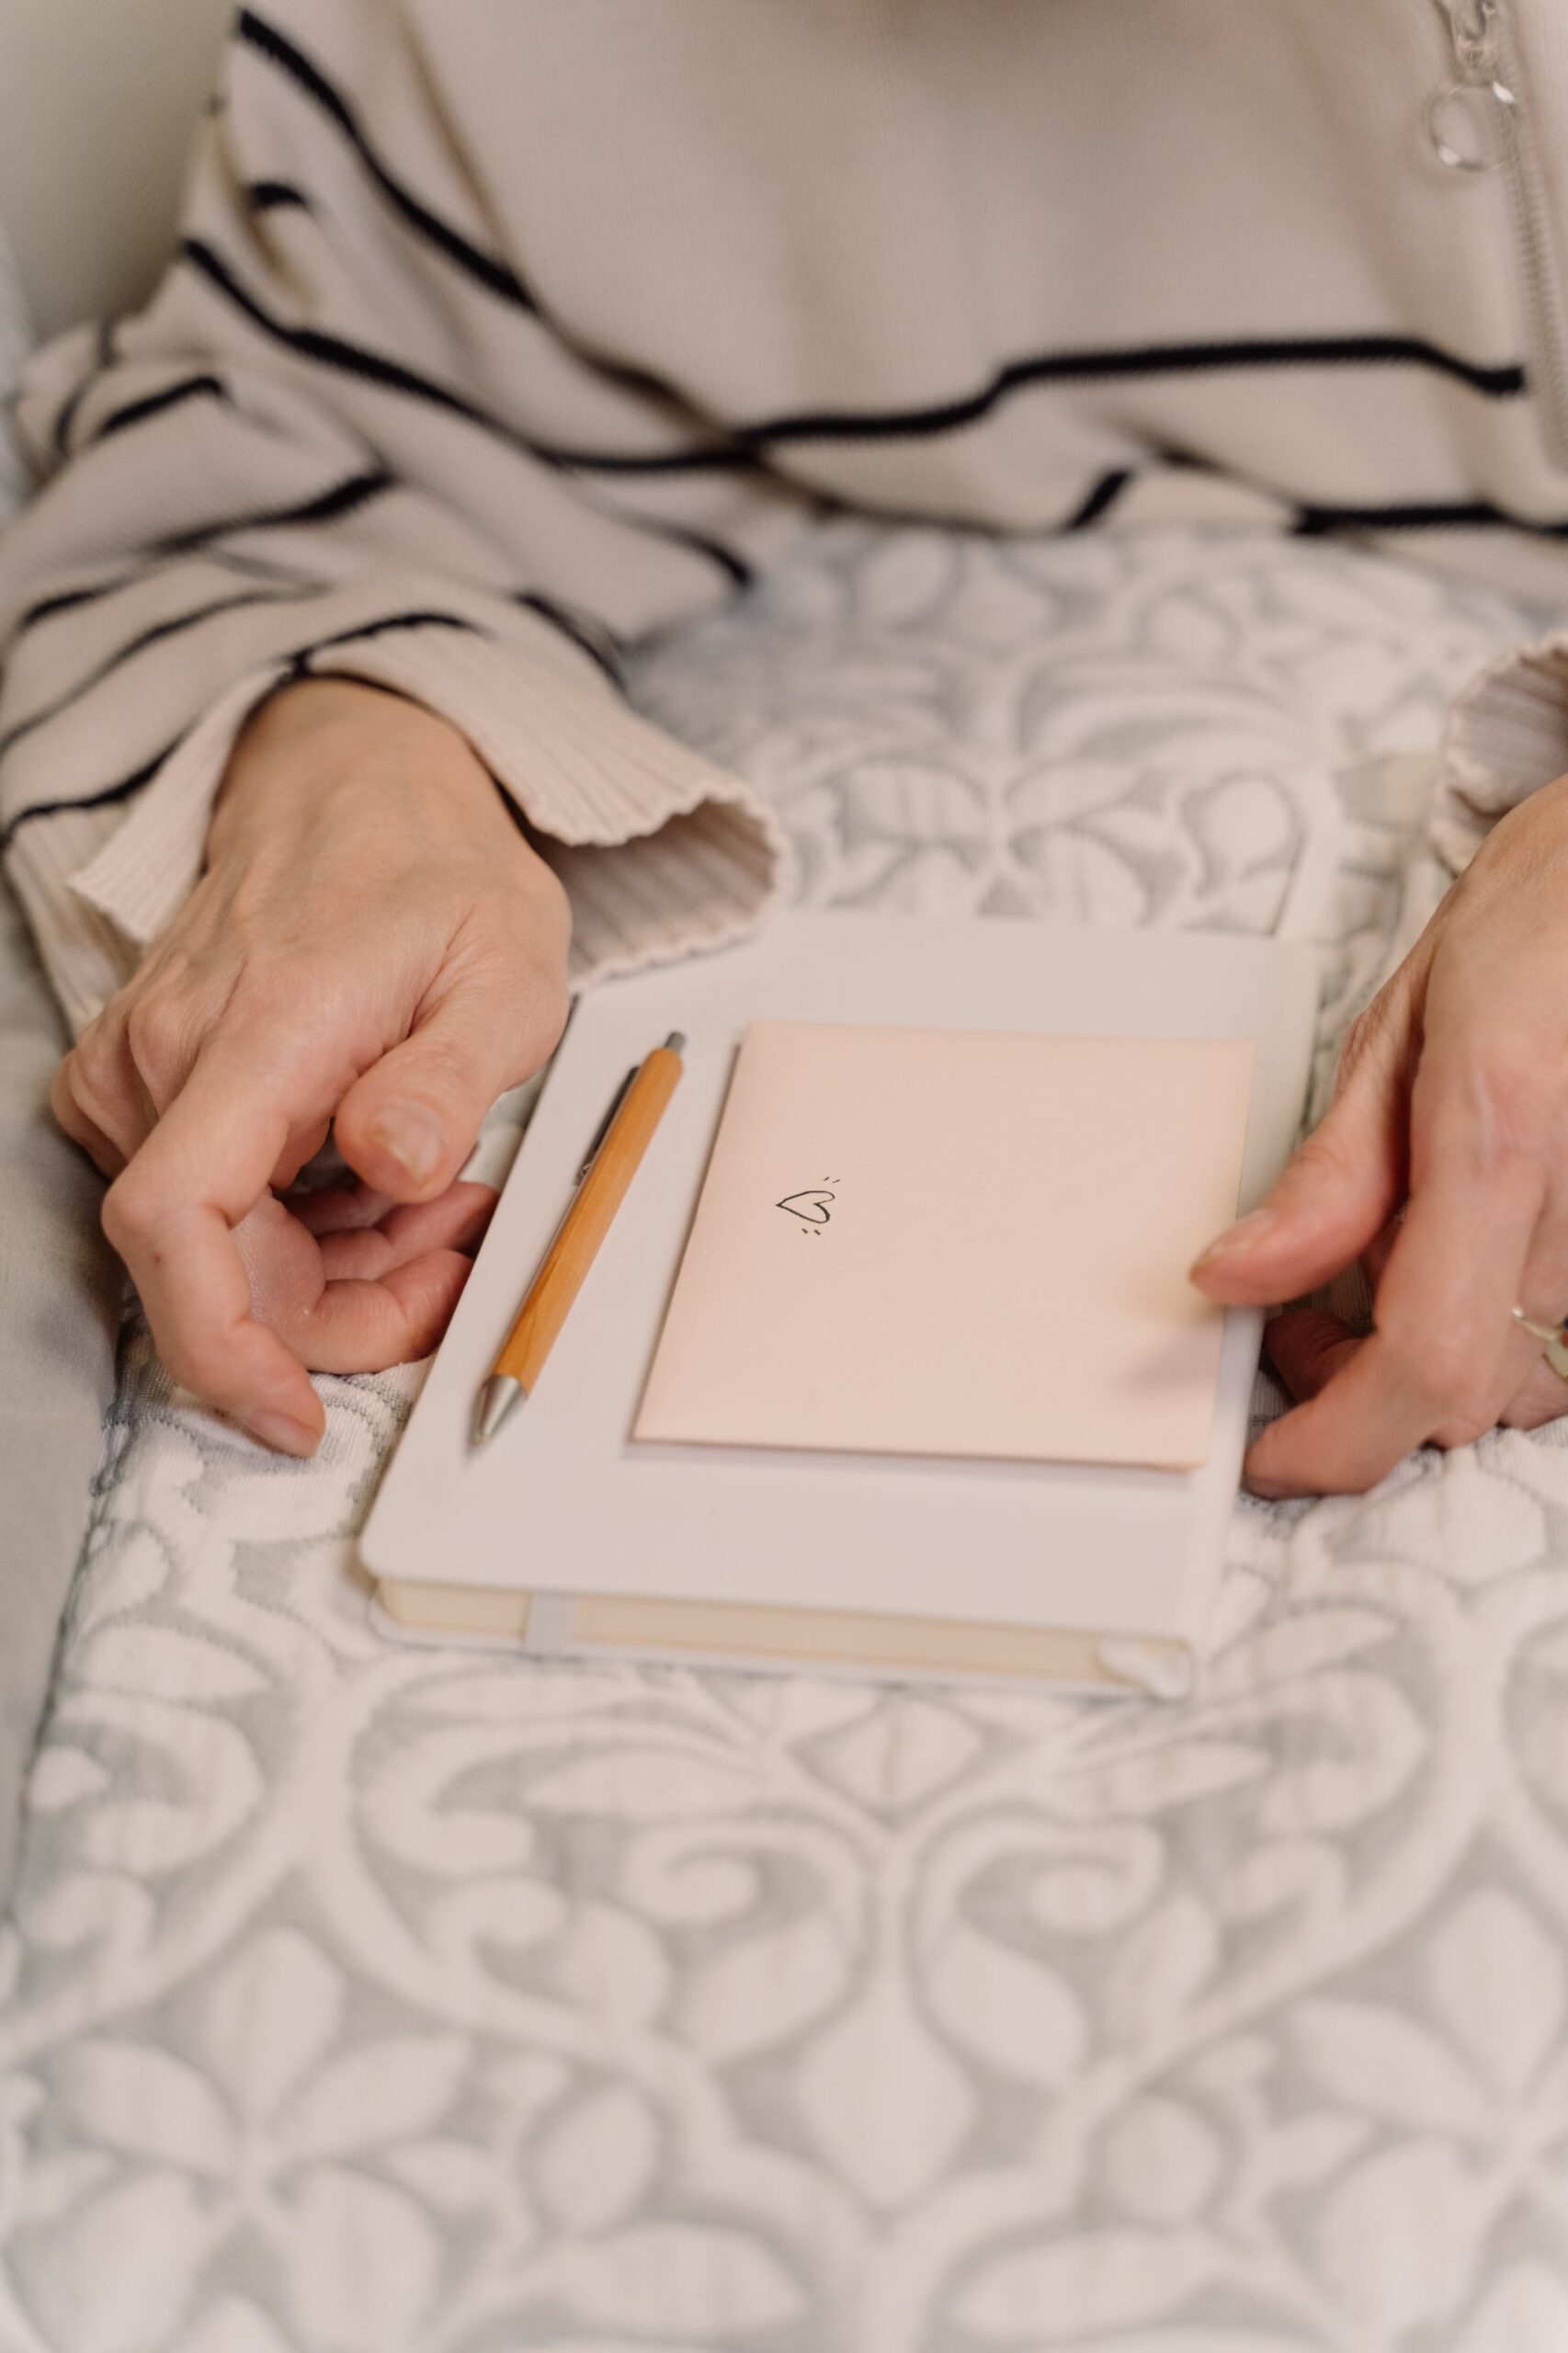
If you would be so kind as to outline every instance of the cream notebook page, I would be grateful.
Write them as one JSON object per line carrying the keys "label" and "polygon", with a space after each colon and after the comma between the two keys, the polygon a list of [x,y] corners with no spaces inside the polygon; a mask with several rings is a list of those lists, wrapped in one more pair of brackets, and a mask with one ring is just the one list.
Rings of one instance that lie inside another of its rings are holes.
{"label": "cream notebook page", "polygon": [[1222,1318],[1187,1281],[1187,1264],[1236,1211],[1254,1052],[1251,1040],[1053,1036],[760,1020],[744,1031],[689,1238],[634,1427],[638,1440],[1190,1469],[1207,1460],[1210,1445]]}

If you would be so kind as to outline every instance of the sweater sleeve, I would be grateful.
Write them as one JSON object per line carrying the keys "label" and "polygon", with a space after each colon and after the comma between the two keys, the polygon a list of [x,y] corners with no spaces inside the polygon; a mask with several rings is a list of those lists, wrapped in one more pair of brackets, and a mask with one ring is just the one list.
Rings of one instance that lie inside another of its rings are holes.
{"label": "sweater sleeve", "polygon": [[1433,845],[1445,868],[1455,874],[1462,869],[1492,825],[1532,791],[1568,772],[1568,631],[1554,631],[1499,655],[1474,676],[1450,707],[1442,744],[1432,826]]}
{"label": "sweater sleeve", "polygon": [[575,982],[725,940],[752,926],[778,887],[783,851],[777,821],[744,784],[636,715],[617,684],[619,644],[701,609],[744,578],[794,521],[793,502],[666,387],[577,349],[544,313],[491,219],[483,165],[431,97],[439,84],[398,0],[275,0],[267,17],[242,11],[195,162],[176,259],[144,313],[52,345],[24,381],[17,428],[40,494],[0,543],[0,843],[69,1016],[79,1028],[126,977],[199,876],[210,807],[235,736],[258,700],[290,676],[345,674],[408,694],[461,729],[542,840],[574,901]]}

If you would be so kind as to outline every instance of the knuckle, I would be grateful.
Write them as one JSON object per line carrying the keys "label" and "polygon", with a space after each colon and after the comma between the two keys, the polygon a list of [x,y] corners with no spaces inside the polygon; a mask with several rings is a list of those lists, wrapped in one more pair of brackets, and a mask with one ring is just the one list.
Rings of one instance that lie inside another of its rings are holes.
{"label": "knuckle", "polygon": [[50,1099],[51,1109],[57,1121],[68,1127],[81,1108],[77,1090],[80,1067],[74,1053],[65,1057],[56,1070],[51,1083]]}
{"label": "knuckle", "polygon": [[235,1027],[274,1024],[283,1015],[306,1019],[335,1003],[341,990],[341,975],[323,966],[318,959],[301,957],[287,965],[269,957],[252,956],[230,996],[227,1017]]}
{"label": "knuckle", "polygon": [[1489,1367],[1479,1363],[1473,1344],[1460,1332],[1422,1330],[1399,1324],[1379,1326],[1400,1385],[1431,1412],[1435,1428],[1475,1423],[1480,1429],[1491,1427],[1496,1415],[1490,1393]]}
{"label": "knuckle", "polygon": [[120,1021],[106,1013],[99,1016],[80,1037],[63,1060],[61,1075],[80,1089],[99,1087],[119,1061],[122,1033]]}
{"label": "knuckle", "polygon": [[1568,1105],[1562,1080],[1547,1056],[1531,1053],[1525,1040],[1485,1033],[1461,1039],[1444,1073],[1448,1138],[1482,1166],[1490,1167],[1520,1157],[1539,1158],[1553,1148],[1562,1131]]}
{"label": "knuckle", "polygon": [[1479,1413],[1461,1414],[1439,1424],[1431,1433],[1430,1442],[1442,1449],[1454,1449],[1473,1443],[1496,1426],[1497,1417],[1494,1412],[1483,1411]]}
{"label": "knuckle", "polygon": [[169,1375],[179,1387],[208,1403],[222,1403],[224,1391],[220,1366],[211,1350],[198,1345],[180,1335],[165,1335],[158,1337],[159,1354]]}
{"label": "knuckle", "polygon": [[495,1067],[495,1040],[505,1040],[504,1063],[511,1071],[506,1085],[534,1073],[553,1051],[564,1029],[571,1005],[564,954],[553,954],[533,938],[511,938],[473,966],[465,976],[462,1027],[449,1029],[444,1041],[449,1059],[470,1082]]}
{"label": "knuckle", "polygon": [[1478,1079],[1476,1092],[1498,1147],[1505,1152],[1539,1152],[1547,1144],[1561,1115],[1557,1090],[1540,1069],[1517,1061],[1494,1057]]}
{"label": "knuckle", "polygon": [[524,1031],[531,1048],[539,1048],[540,1058],[553,1048],[564,1028],[570,1004],[565,942],[553,943],[534,938],[523,944],[519,952],[515,951],[512,965],[515,977],[516,1000],[522,1008]]}
{"label": "knuckle", "polygon": [[1387,1040],[1394,1017],[1392,988],[1384,987],[1353,1017],[1346,1032],[1337,1059],[1335,1093],[1341,1093],[1363,1065]]}
{"label": "knuckle", "polygon": [[458,1034],[449,1029],[430,1029],[418,1039],[417,1077],[410,1071],[410,1083],[405,1091],[429,1102],[437,1110],[483,1091],[479,1068],[478,1034],[483,1029],[483,1015],[477,1010],[472,1025]]}
{"label": "knuckle", "polygon": [[99,1048],[85,1053],[79,1046],[62,1063],[52,1084],[51,1101],[54,1115],[63,1128],[80,1140],[86,1130],[123,1142],[123,1117],[126,1108],[126,1092],[119,1065]]}
{"label": "knuckle", "polygon": [[133,1165],[108,1188],[101,1207],[101,1222],[107,1238],[122,1256],[130,1256],[146,1246],[157,1232],[161,1222],[158,1199]]}
{"label": "knuckle", "polygon": [[1277,1191],[1279,1198],[1301,1191],[1335,1190],[1359,1176],[1365,1160],[1365,1144],[1358,1147],[1347,1128],[1331,1114],[1301,1142],[1282,1175]]}
{"label": "knuckle", "polygon": [[132,1000],[125,1016],[125,1038],[134,1064],[155,1094],[176,1083],[188,1058],[191,1037],[191,1015],[183,998],[165,989],[154,989]]}
{"label": "knuckle", "polygon": [[1375,1002],[1362,1009],[1349,1023],[1341,1044],[1336,1065],[1336,1091],[1342,1091],[1364,1059],[1376,1034],[1377,1021]]}
{"label": "knuckle", "polygon": [[563,970],[572,927],[572,904],[562,879],[545,860],[530,854],[530,863],[520,888],[514,883],[503,887],[493,899],[486,925],[511,962],[537,974],[551,969]]}
{"label": "knuckle", "polygon": [[1554,1394],[1532,1384],[1512,1402],[1500,1418],[1506,1427],[1526,1431],[1536,1429],[1568,1415],[1568,1385],[1553,1375]]}
{"label": "knuckle", "polygon": [[1328,1121],[1320,1125],[1304,1140],[1295,1154],[1292,1165],[1294,1169],[1320,1176],[1346,1174],[1357,1159],[1337,1123]]}

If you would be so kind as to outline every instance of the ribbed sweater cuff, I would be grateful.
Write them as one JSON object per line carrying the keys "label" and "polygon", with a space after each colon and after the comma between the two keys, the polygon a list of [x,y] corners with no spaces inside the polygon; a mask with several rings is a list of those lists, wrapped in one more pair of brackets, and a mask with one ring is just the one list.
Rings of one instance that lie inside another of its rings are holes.
{"label": "ribbed sweater cuff", "polygon": [[[574,986],[736,938],[753,927],[783,888],[786,840],[774,814],[745,785],[637,715],[572,652],[413,628],[325,650],[312,660],[311,676],[346,675],[395,690],[439,713],[467,737],[537,834],[573,900],[572,979]],[[148,945],[171,921],[199,876],[211,806],[237,735],[253,710],[285,674],[269,665],[233,685],[168,758],[107,844],[72,879],[72,891],[137,945]]]}
{"label": "ribbed sweater cuff", "polygon": [[1508,651],[1481,670],[1451,705],[1443,737],[1432,834],[1435,847],[1451,870],[1461,870],[1491,825],[1534,790],[1568,772],[1568,633],[1553,633]]}

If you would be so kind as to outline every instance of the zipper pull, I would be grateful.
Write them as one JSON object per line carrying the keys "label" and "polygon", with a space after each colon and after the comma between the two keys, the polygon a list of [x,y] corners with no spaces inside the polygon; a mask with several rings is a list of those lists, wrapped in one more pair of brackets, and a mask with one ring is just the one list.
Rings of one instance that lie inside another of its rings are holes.
{"label": "zipper pull", "polygon": [[1501,163],[1513,138],[1517,101],[1514,91],[1503,79],[1497,0],[1438,0],[1448,28],[1456,70],[1433,93],[1425,113],[1428,138],[1437,159],[1446,169],[1475,173],[1493,170]]}

